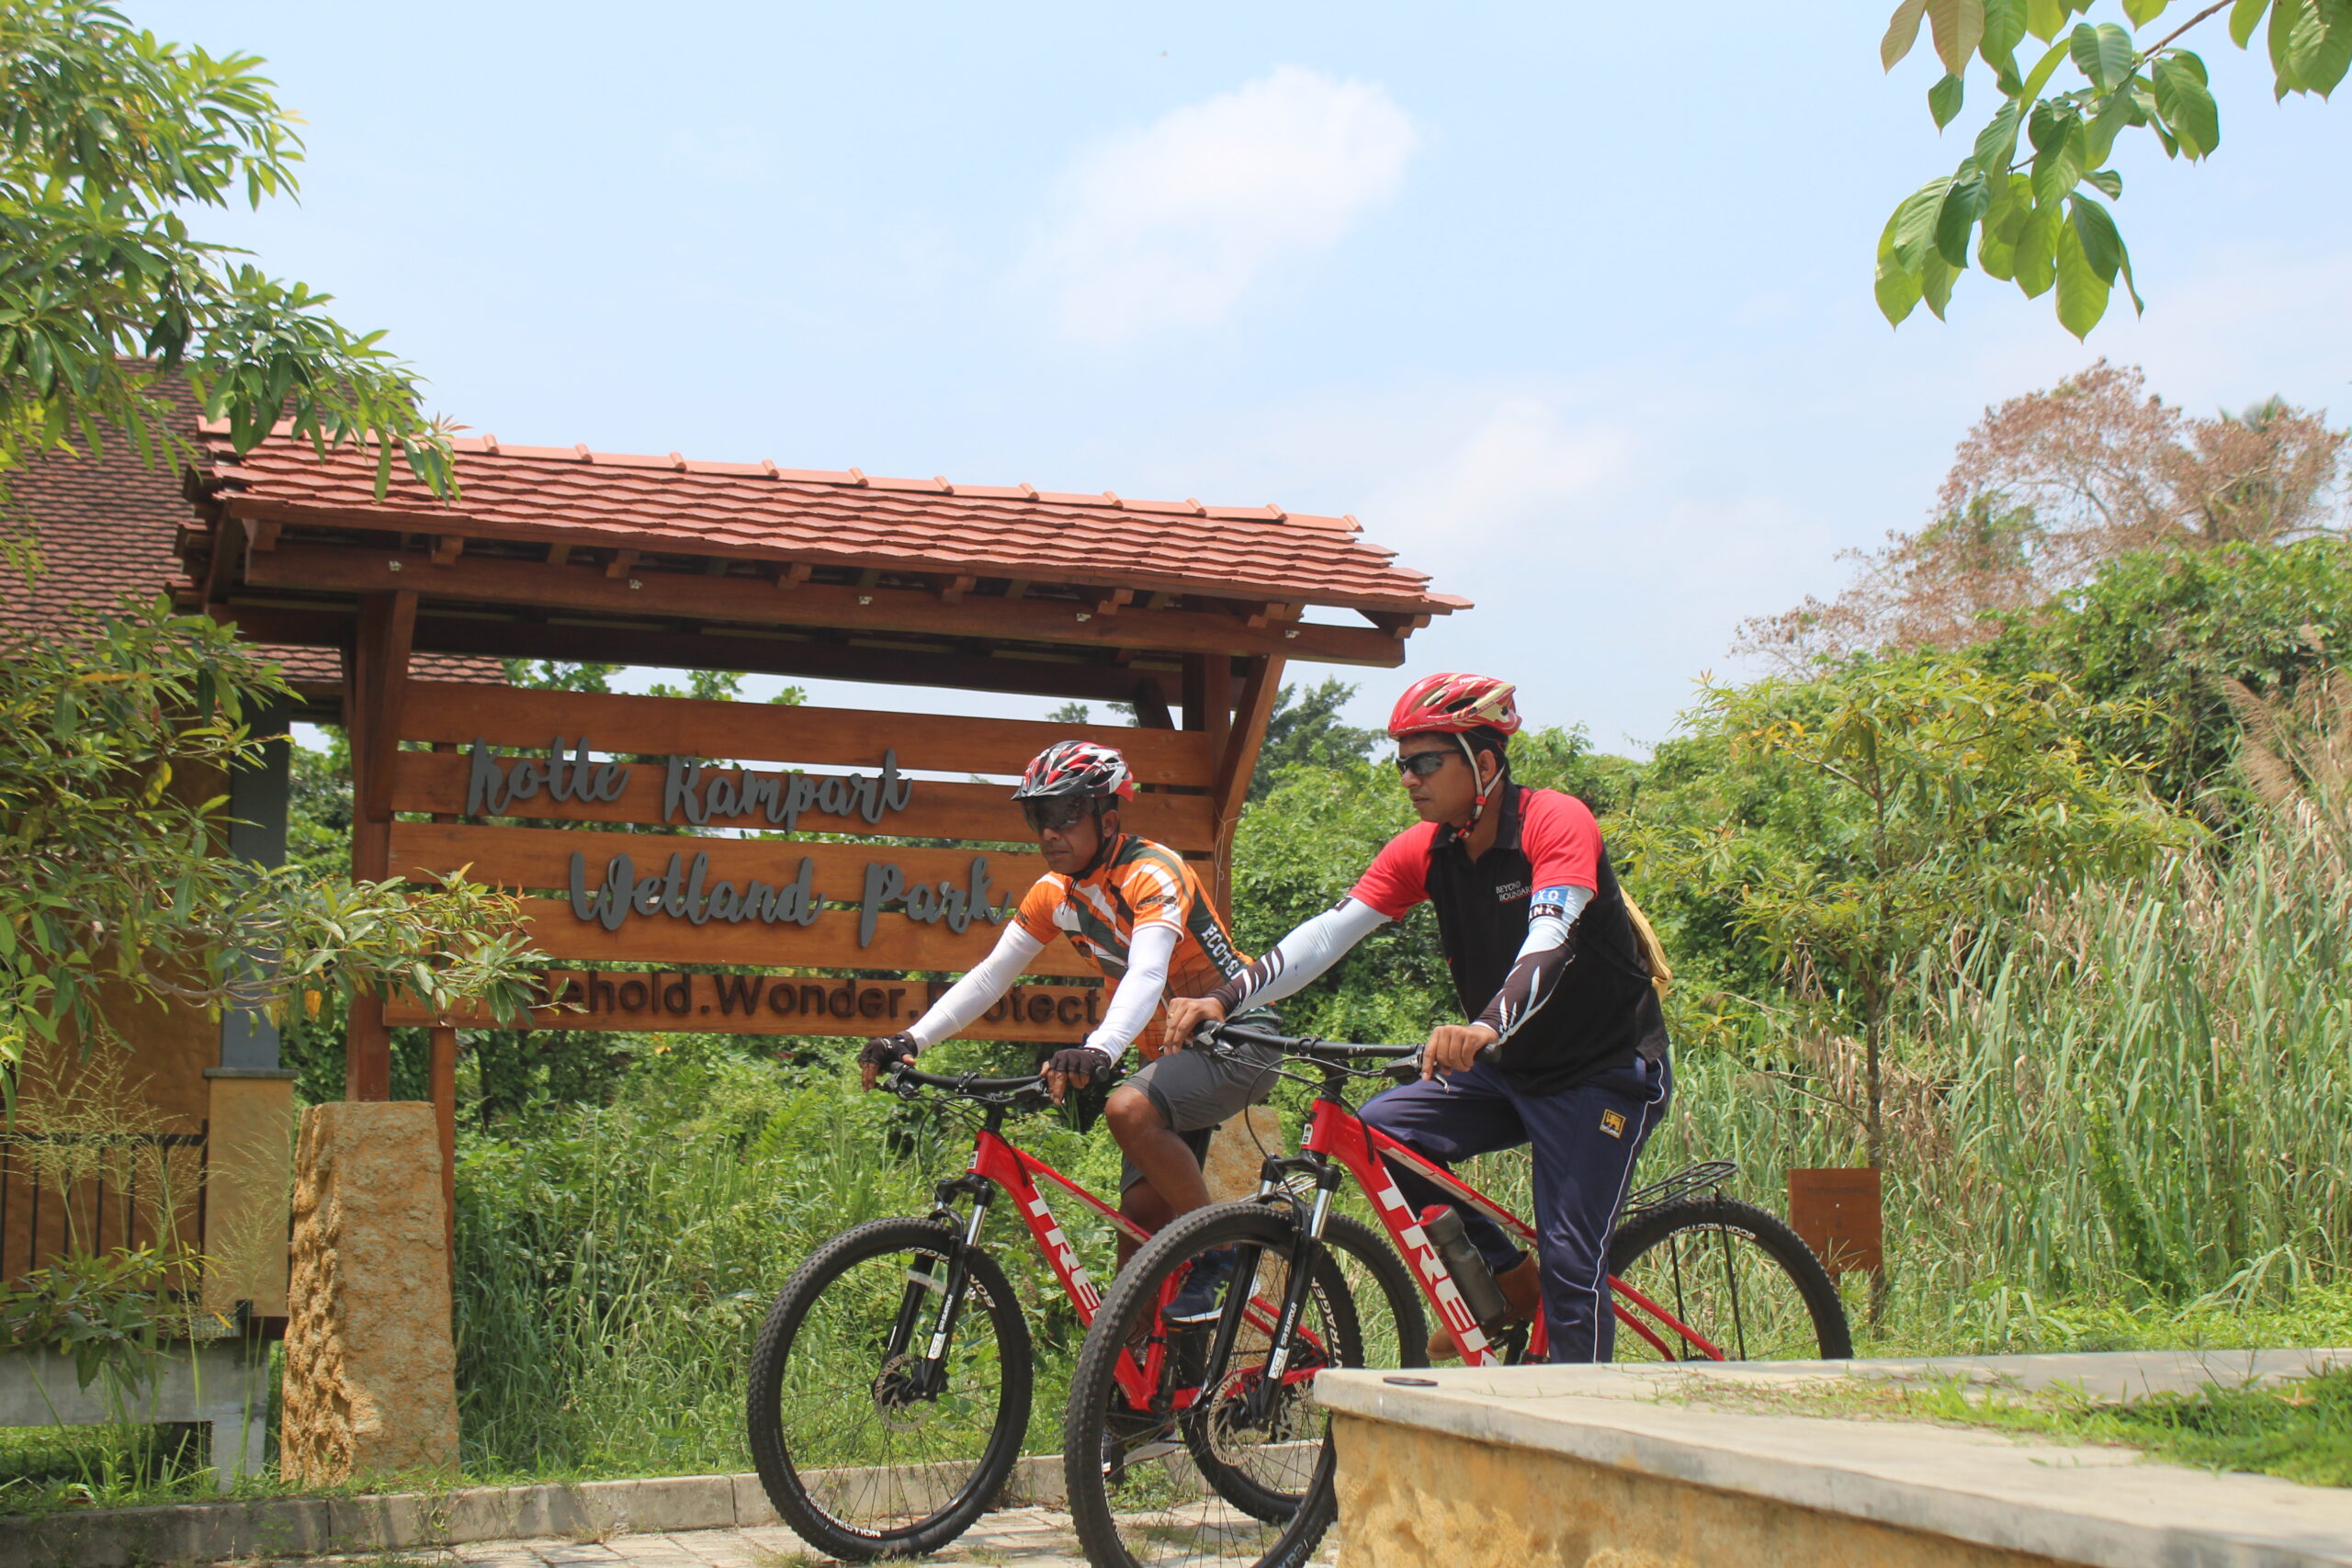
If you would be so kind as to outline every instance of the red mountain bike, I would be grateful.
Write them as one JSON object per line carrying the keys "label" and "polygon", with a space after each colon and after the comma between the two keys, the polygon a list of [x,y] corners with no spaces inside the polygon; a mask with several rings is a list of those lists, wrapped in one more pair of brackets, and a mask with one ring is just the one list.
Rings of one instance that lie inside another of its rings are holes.
{"label": "red mountain bike", "polygon": [[[1030,1417],[1034,1371],[1032,1340],[1012,1282],[980,1240],[985,1218],[1000,1192],[1008,1196],[1082,1324],[1093,1322],[1102,1299],[1051,1210],[1045,1189],[1067,1194],[1138,1242],[1146,1234],[1109,1204],[1007,1140],[1001,1129],[1009,1112],[1046,1103],[1041,1078],[946,1077],[901,1066],[883,1082],[907,1099],[931,1094],[980,1112],[972,1158],[964,1176],[938,1184],[931,1215],[876,1220],[842,1232],[817,1250],[790,1278],[768,1313],[752,1352],[747,1405],[749,1442],[765,1491],[783,1519],[816,1549],[852,1561],[935,1552],[963,1532],[994,1502],[1015,1465]],[[1100,1453],[1104,1428],[1135,1435],[1146,1453],[1163,1408],[1189,1409],[1198,1396],[1161,1341],[1111,1371],[1088,1453]],[[1392,1251],[1365,1225],[1336,1218],[1321,1236],[1324,1296],[1348,1302],[1371,1279],[1420,1326],[1411,1283]],[[1303,1366],[1385,1364],[1393,1344],[1363,1345],[1351,1315],[1344,1326],[1303,1322],[1292,1337],[1303,1348]],[[1227,1461],[1195,1430],[1203,1468],[1225,1486],[1286,1517],[1301,1499],[1267,1491],[1244,1451]],[[1242,1310],[1261,1337],[1274,1326],[1272,1305]]]}
{"label": "red mountain bike", "polygon": [[[1544,1359],[1545,1327],[1477,1321],[1447,1264],[1385,1168],[1384,1157],[1402,1162],[1532,1246],[1532,1227],[1448,1171],[1363,1124],[1344,1099],[1350,1079],[1397,1075],[1420,1048],[1297,1040],[1225,1025],[1204,1049],[1261,1044],[1317,1069],[1316,1100],[1298,1157],[1269,1157],[1256,1199],[1198,1210],[1174,1220],[1137,1253],[1112,1287],[1081,1347],[1066,1415],[1064,1468],[1079,1539],[1093,1568],[1236,1561],[1284,1568],[1306,1562],[1332,1522],[1335,1505],[1327,1422],[1308,1396],[1314,1372],[1336,1364],[1329,1348],[1378,1339],[1396,1353],[1381,1365],[1411,1366],[1425,1359],[1417,1303],[1387,1307],[1395,1336],[1367,1333],[1348,1280],[1328,1267],[1330,1235],[1351,1223],[1332,1209],[1343,1179],[1352,1177],[1472,1366]],[[1780,1220],[1720,1190],[1736,1168],[1717,1162],[1695,1166],[1632,1194],[1613,1231],[1609,1261],[1618,1359],[1849,1359],[1850,1332],[1835,1285],[1803,1241]],[[1230,1278],[1213,1318],[1172,1324],[1165,1311],[1193,1269],[1206,1267]],[[1252,1489],[1238,1488],[1200,1457],[1204,1445],[1216,1456],[1251,1453]],[[1122,1462],[1098,1463],[1099,1434],[1107,1428],[1130,1442]],[[1137,1423],[1137,1380],[1152,1381],[1144,1406],[1160,1425]]]}

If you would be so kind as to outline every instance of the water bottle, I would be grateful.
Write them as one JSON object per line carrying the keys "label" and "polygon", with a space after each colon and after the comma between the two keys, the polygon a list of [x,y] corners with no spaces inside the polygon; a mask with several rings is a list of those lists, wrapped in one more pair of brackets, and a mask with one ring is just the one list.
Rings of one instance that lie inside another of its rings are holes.
{"label": "water bottle", "polygon": [[1445,1264],[1464,1303],[1483,1330],[1494,1332],[1511,1315],[1511,1306],[1479,1252],[1468,1239],[1461,1215],[1453,1206],[1432,1205],[1421,1213],[1420,1226]]}

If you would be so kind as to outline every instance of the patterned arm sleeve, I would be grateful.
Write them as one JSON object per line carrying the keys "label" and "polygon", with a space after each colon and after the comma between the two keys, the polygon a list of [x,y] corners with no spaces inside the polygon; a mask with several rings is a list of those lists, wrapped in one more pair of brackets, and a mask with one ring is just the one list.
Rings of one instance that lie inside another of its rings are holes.
{"label": "patterned arm sleeve", "polygon": [[1553,997],[1570,961],[1569,937],[1573,924],[1595,895],[1586,887],[1568,886],[1540,889],[1534,897],[1527,936],[1503,985],[1476,1021],[1495,1030],[1499,1041],[1507,1041]]}
{"label": "patterned arm sleeve", "polygon": [[906,1032],[925,1050],[968,1026],[1002,996],[1045,944],[1019,923],[1008,925],[989,955],[978,965],[965,975]]}
{"label": "patterned arm sleeve", "polygon": [[1295,929],[1272,949],[1212,994],[1230,1016],[1249,1002],[1272,1002],[1294,994],[1320,976],[1357,943],[1391,917],[1350,896],[1332,908]]}
{"label": "patterned arm sleeve", "polygon": [[1180,936],[1180,928],[1167,921],[1136,926],[1129,946],[1128,962],[1106,1006],[1103,1018],[1087,1038],[1085,1044],[1103,1051],[1114,1064],[1137,1034],[1148,1024],[1164,994],[1170,962]]}

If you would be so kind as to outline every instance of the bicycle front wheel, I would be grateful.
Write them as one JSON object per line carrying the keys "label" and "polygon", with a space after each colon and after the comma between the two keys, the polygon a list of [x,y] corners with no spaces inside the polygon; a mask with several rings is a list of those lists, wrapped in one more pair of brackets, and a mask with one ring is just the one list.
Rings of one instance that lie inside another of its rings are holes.
{"label": "bicycle front wheel", "polygon": [[1622,1314],[1615,1325],[1616,1361],[1691,1360],[1845,1359],[1852,1357],[1851,1333],[1835,1284],[1803,1240],[1782,1222],[1756,1205],[1715,1194],[1669,1202],[1626,1217],[1612,1238],[1609,1269],[1624,1288],[1614,1294]]}
{"label": "bicycle front wheel", "polygon": [[[1169,1224],[1123,1269],[1089,1330],[1076,1366],[1065,1427],[1065,1472],[1073,1522],[1088,1561],[1098,1568],[1159,1568],[1213,1563],[1288,1568],[1307,1562],[1331,1524],[1335,1500],[1328,1416],[1311,1401],[1311,1380],[1320,1369],[1364,1365],[1366,1353],[1419,1361],[1424,1325],[1411,1280],[1391,1248],[1360,1224],[1333,1215],[1307,1285],[1303,1314],[1277,1371],[1272,1339],[1300,1237],[1287,1212],[1246,1202],[1193,1212]],[[1171,1323],[1165,1314],[1196,1269],[1214,1267],[1226,1278],[1215,1299],[1233,1322]]]}
{"label": "bicycle front wheel", "polygon": [[[1031,1405],[1031,1342],[1012,1287],[987,1255],[964,1251],[958,1233],[933,1221],[888,1218],[853,1228],[826,1244],[797,1270],[777,1297],[757,1337],[750,1369],[747,1421],[752,1451],[765,1491],[784,1521],[811,1545],[835,1557],[857,1561],[934,1552],[967,1529],[998,1495],[1016,1461]],[[937,1377],[924,1361],[950,1285],[950,1262],[960,1254],[969,1282]]]}

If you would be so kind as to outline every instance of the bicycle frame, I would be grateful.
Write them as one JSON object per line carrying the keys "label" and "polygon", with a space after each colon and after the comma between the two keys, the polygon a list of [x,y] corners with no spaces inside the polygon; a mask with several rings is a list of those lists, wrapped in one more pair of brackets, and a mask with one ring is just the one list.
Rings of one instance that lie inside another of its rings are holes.
{"label": "bicycle frame", "polygon": [[[976,1248],[992,1197],[1000,1190],[1010,1196],[1038,1249],[1069,1299],[1083,1325],[1091,1325],[1101,1306],[1102,1294],[1068,1238],[1039,1184],[1040,1179],[1064,1190],[1135,1242],[1148,1240],[1149,1232],[1053,1168],[1011,1143],[1000,1131],[1003,1108],[992,1105],[977,1138],[965,1177],[939,1188],[940,1214],[954,1217],[947,1201],[959,1192],[972,1197],[972,1211],[963,1221],[962,1247]],[[959,1256],[952,1264],[923,1358],[926,1384],[944,1387],[945,1358],[967,1289],[968,1276]],[[1121,1357],[1116,1376],[1133,1409],[1148,1409],[1163,1377],[1166,1350],[1165,1341],[1154,1336],[1141,1356]],[[887,1355],[901,1352],[912,1342],[922,1295],[939,1288],[937,1282],[910,1280]],[[1270,1329],[1274,1319],[1262,1303],[1254,1303],[1250,1317]],[[1174,1407],[1186,1408],[1200,1396],[1197,1388],[1176,1391]]]}
{"label": "bicycle frame", "polygon": [[[1459,1201],[1476,1209],[1525,1244],[1534,1246],[1536,1234],[1525,1222],[1443,1168],[1385,1134],[1365,1125],[1351,1108],[1327,1094],[1317,1097],[1302,1154],[1342,1166],[1370,1198],[1385,1228],[1410,1265],[1442,1322],[1464,1350],[1465,1366],[1502,1365],[1504,1355],[1476,1324],[1444,1263],[1383,1162],[1393,1159],[1404,1164]],[[1611,1275],[1612,1314],[1668,1360],[1680,1359],[1658,1331],[1662,1330],[1709,1359],[1724,1360],[1724,1351],[1645,1295]],[[1547,1324],[1538,1315],[1525,1352],[1529,1360],[1544,1360],[1548,1348]]]}

